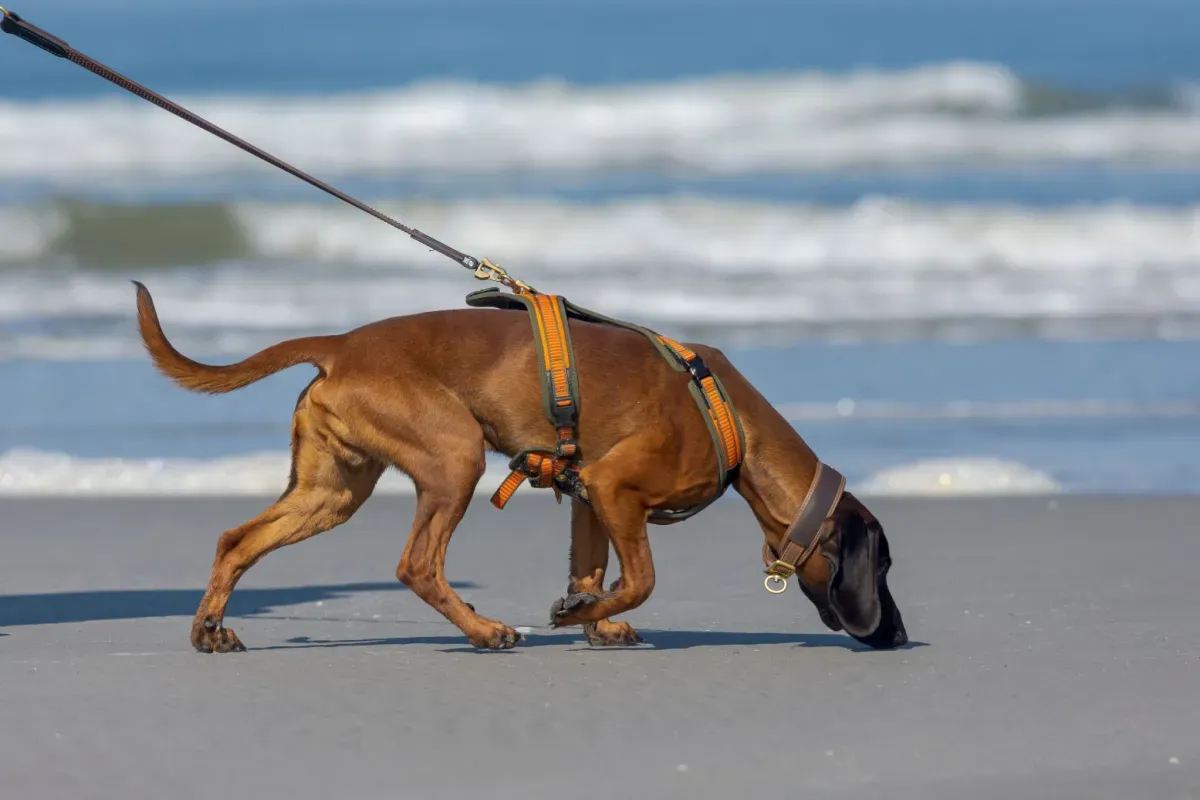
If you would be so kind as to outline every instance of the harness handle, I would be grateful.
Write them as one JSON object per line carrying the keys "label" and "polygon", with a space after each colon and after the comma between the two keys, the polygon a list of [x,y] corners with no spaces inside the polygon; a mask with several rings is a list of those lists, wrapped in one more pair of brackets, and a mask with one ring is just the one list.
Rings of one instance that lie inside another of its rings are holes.
{"label": "harness handle", "polygon": [[494,264],[463,253],[414,228],[410,227],[327,184],[223,129],[174,102],[152,91],[73,48],[63,40],[27,22],[16,13],[0,6],[3,18],[0,22],[0,29],[34,45],[54,56],[66,59],[77,65],[288,173],[402,231],[422,244],[475,272],[475,276],[482,280],[494,280],[508,286],[524,286]]}

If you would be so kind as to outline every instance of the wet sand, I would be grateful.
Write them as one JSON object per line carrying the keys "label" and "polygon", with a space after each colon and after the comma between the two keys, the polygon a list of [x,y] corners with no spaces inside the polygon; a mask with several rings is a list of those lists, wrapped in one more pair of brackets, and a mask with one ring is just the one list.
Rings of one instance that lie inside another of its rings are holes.
{"label": "wet sand", "polygon": [[343,528],[265,557],[235,591],[227,622],[251,648],[244,654],[203,656],[192,651],[187,636],[219,533],[258,512],[270,499],[2,500],[0,532],[0,787],[12,798],[242,797],[273,798],[729,798],[733,797],[1056,798],[1200,798],[1200,545],[1197,499],[1100,499],[875,500],[896,560],[890,581],[913,641],[902,651],[869,652],[843,634],[828,632],[795,586],[778,598],[761,589],[760,535],[743,501],[733,496],[683,525],[651,529],[659,584],[647,604],[628,616],[647,644],[626,650],[590,650],[576,631],[545,628],[549,607],[567,585],[568,509],[531,490],[500,513],[478,497],[450,547],[447,575],[483,614],[533,629],[514,652],[482,653],[393,579],[414,506],[411,498],[378,496]]}

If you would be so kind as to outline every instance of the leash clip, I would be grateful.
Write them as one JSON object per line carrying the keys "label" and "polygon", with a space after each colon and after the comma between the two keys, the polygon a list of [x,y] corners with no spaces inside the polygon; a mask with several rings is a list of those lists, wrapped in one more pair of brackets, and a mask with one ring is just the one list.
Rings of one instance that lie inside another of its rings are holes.
{"label": "leash clip", "polygon": [[769,593],[778,595],[786,591],[789,579],[795,572],[795,567],[781,560],[777,560],[765,570],[767,576],[764,580],[764,587]]}
{"label": "leash clip", "polygon": [[477,279],[484,280],[493,280],[520,293],[536,293],[533,288],[518,279],[512,277],[501,267],[493,263],[485,257],[481,259],[479,266],[475,269],[474,274]]}

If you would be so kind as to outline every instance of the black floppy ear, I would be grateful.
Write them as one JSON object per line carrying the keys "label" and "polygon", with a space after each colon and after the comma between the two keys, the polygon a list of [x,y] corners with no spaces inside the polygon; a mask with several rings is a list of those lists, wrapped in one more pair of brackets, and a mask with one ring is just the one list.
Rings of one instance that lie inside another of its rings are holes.
{"label": "black floppy ear", "polygon": [[831,566],[833,573],[829,583],[829,601],[847,633],[857,637],[871,636],[879,626],[881,619],[881,605],[877,587],[878,572],[891,564],[886,542],[877,522],[868,523],[860,513],[849,513],[844,518],[837,541],[837,555]]}

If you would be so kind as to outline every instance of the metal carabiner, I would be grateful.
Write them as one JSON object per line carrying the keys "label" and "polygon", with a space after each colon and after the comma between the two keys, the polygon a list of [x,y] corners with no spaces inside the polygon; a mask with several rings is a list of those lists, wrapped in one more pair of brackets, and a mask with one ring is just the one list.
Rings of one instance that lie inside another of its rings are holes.
{"label": "metal carabiner", "polygon": [[512,277],[501,267],[493,263],[485,257],[481,259],[479,266],[474,270],[474,276],[481,280],[493,280],[519,293],[536,293],[534,289],[520,280]]}

